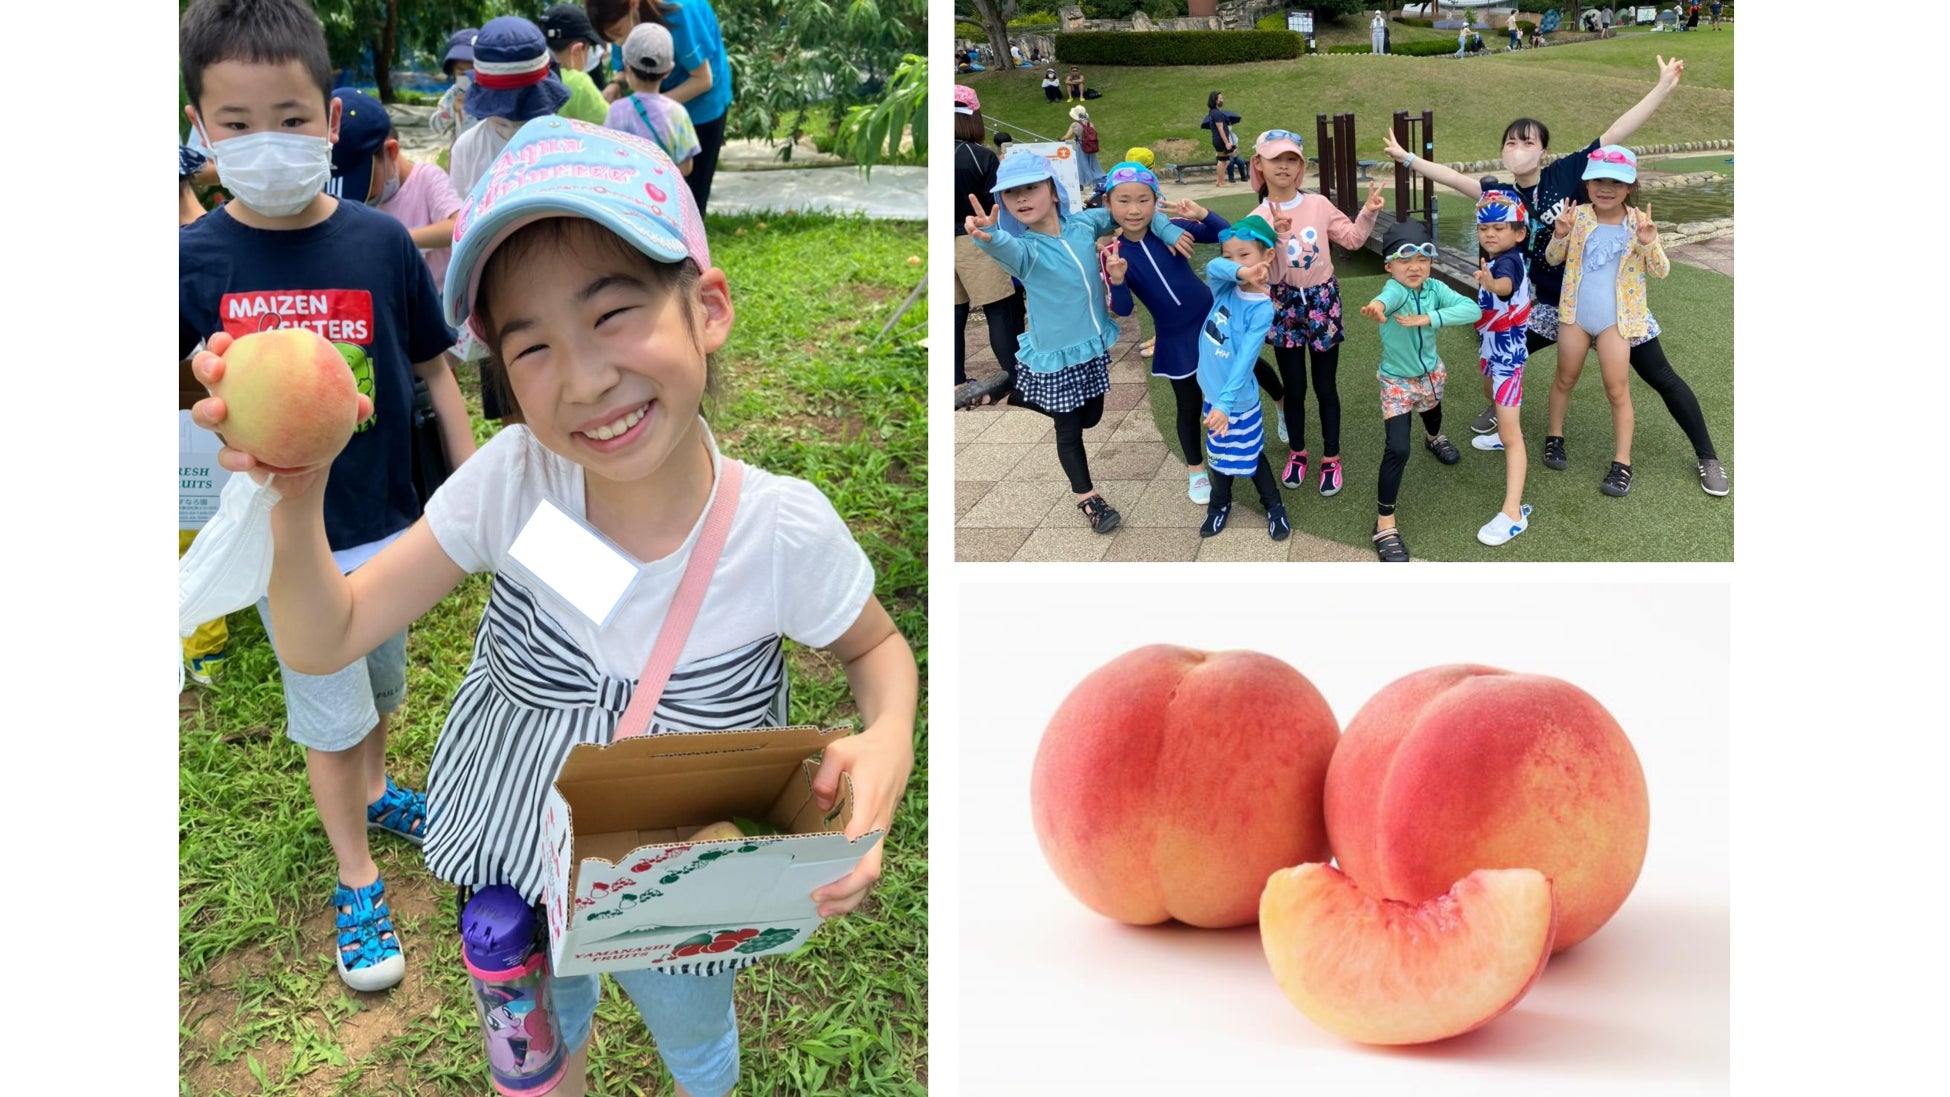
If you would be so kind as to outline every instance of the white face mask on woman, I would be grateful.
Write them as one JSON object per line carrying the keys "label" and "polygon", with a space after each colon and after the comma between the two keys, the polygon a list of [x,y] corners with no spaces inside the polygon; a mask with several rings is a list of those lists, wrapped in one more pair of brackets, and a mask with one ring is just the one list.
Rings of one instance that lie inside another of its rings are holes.
{"label": "white face mask on woman", "polygon": [[603,51],[592,45],[585,43],[586,54],[583,66],[583,72],[593,72],[601,66],[603,59]]}
{"label": "white face mask on woman", "polygon": [[228,138],[212,143],[212,155],[216,162],[220,183],[245,205],[267,217],[279,218],[297,215],[320,193],[330,176],[332,144],[328,138],[268,131]]}

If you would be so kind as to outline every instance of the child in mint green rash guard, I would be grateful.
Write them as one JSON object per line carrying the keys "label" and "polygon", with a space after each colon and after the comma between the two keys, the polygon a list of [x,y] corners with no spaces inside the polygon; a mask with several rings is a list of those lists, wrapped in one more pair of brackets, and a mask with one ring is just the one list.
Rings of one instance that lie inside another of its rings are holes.
{"label": "child in mint green rash guard", "polygon": [[[1109,352],[1119,332],[1107,308],[1108,295],[1095,250],[1095,241],[1116,227],[1114,216],[1103,209],[1070,213],[1067,194],[1056,182],[1050,161],[1033,153],[1017,152],[1000,162],[993,191],[995,205],[989,207],[972,194],[965,229],[976,245],[1025,287],[1029,328],[1019,339],[1016,389],[1020,400],[1054,419],[1059,460],[1077,497],[1077,506],[1096,533],[1112,533],[1122,518],[1093,487],[1081,433],[1101,420],[1108,388]],[[1194,240],[1161,213],[1153,213],[1151,231],[1189,256]]]}
{"label": "child in mint green rash guard", "polygon": [[1362,315],[1380,324],[1383,358],[1378,374],[1381,386],[1381,404],[1387,442],[1378,485],[1378,517],[1372,539],[1381,562],[1408,562],[1410,557],[1397,529],[1395,510],[1401,479],[1409,457],[1409,414],[1419,412],[1425,428],[1425,445],[1445,465],[1457,464],[1461,455],[1441,432],[1441,401],[1447,373],[1438,355],[1436,334],[1443,327],[1475,324],[1482,312],[1475,302],[1430,276],[1436,247],[1421,221],[1406,221],[1390,226],[1383,240],[1384,265],[1391,278],[1377,297],[1361,309]]}
{"label": "child in mint green rash guard", "polygon": [[1266,287],[1276,234],[1262,218],[1249,216],[1219,234],[1222,256],[1206,265],[1213,300],[1198,343],[1197,383],[1205,399],[1203,409],[1213,486],[1200,536],[1213,537],[1224,529],[1231,505],[1233,477],[1251,477],[1267,516],[1269,537],[1278,542],[1287,539],[1290,529],[1276,481],[1264,454],[1264,422],[1254,364],[1273,322],[1274,308]]}

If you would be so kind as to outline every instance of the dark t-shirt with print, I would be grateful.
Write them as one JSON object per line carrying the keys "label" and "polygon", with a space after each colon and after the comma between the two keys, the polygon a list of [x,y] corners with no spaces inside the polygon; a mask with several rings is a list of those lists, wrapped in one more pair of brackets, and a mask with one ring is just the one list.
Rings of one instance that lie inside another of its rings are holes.
{"label": "dark t-shirt with print", "polygon": [[1590,153],[1599,149],[1599,141],[1595,139],[1579,151],[1560,158],[1543,168],[1537,183],[1531,188],[1505,184],[1498,189],[1512,190],[1520,195],[1531,218],[1530,230],[1526,248],[1535,300],[1554,307],[1558,305],[1562,287],[1564,266],[1548,266],[1543,257],[1550,242],[1555,222],[1570,200],[1584,201],[1582,177]]}
{"label": "dark t-shirt with print", "polygon": [[411,477],[410,426],[413,364],[432,359],[455,343],[454,331],[445,325],[430,271],[402,223],[363,204],[340,201],[334,214],[318,225],[286,232],[257,229],[240,224],[221,207],[179,230],[179,354],[186,358],[198,341],[220,330],[236,336],[282,327],[308,326],[336,344],[351,365],[361,391],[372,397],[374,410],[332,465],[323,506],[329,545],[335,552],[382,539],[410,525],[421,513]]}

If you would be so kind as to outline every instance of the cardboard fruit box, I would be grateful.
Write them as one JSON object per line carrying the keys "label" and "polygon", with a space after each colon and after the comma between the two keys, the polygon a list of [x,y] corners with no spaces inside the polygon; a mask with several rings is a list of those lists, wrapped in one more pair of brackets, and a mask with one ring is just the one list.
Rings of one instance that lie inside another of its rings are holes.
{"label": "cardboard fruit box", "polygon": [[[545,894],[553,970],[560,975],[654,968],[702,974],[720,970],[724,961],[794,951],[821,924],[811,892],[848,874],[884,832],[876,829],[849,843],[843,833],[854,809],[850,780],[843,776],[833,808],[821,811],[810,787],[820,750],[850,733],[846,730],[792,727],[722,732],[658,734],[572,748],[545,800],[542,840],[551,871]],[[682,839],[707,824],[741,816],[775,825],[781,834],[699,842]]]}

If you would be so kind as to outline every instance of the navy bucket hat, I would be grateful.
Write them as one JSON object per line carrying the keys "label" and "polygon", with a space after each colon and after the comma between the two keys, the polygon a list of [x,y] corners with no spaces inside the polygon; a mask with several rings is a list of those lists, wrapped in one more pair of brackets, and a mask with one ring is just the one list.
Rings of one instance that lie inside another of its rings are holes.
{"label": "navy bucket hat", "polygon": [[571,94],[550,68],[552,57],[542,30],[529,20],[515,16],[504,16],[488,21],[474,41],[474,89],[467,100],[467,113],[474,117],[505,117],[520,122],[555,114],[567,101]]}

